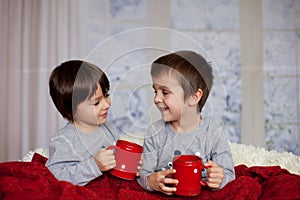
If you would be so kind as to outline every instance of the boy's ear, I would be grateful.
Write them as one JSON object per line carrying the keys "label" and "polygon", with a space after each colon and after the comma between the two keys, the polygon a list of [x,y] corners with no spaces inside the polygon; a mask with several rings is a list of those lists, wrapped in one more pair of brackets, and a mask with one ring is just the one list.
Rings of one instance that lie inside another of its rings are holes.
{"label": "boy's ear", "polygon": [[198,103],[202,97],[203,96],[203,92],[199,87],[198,89],[192,96],[191,94],[190,101],[190,105],[194,105],[198,104]]}

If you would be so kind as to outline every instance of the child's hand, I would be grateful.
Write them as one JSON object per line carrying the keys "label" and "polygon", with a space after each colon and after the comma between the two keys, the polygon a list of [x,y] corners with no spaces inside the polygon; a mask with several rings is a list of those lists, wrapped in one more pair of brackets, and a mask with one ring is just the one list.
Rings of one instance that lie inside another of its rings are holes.
{"label": "child's hand", "polygon": [[141,156],[141,158],[138,165],[137,170],[136,176],[138,176],[139,178],[140,174],[139,172],[141,171],[143,163],[143,159]]}
{"label": "child's hand", "polygon": [[106,150],[104,148],[97,152],[94,158],[95,161],[98,167],[101,171],[107,171],[115,167],[116,166],[116,162],[113,150]]}
{"label": "child's hand", "polygon": [[176,170],[174,169],[168,169],[170,170],[158,171],[160,172],[155,172],[148,176],[147,181],[148,187],[153,190],[162,192],[163,193],[168,195],[172,195],[176,190],[176,187],[171,187],[167,185],[170,184],[178,184],[178,180],[171,178],[172,174],[176,173]]}
{"label": "child's hand", "polygon": [[208,166],[210,166],[211,167],[207,169],[207,180],[206,180],[208,187],[215,189],[218,189],[220,186],[223,180],[224,176],[224,170],[214,162],[209,160],[203,165]]}

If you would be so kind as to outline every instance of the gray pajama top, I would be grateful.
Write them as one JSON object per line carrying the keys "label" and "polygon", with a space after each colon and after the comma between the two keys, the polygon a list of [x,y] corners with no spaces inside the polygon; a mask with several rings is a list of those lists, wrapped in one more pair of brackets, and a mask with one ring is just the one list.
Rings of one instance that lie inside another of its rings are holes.
{"label": "gray pajama top", "polygon": [[54,174],[57,179],[71,182],[76,185],[84,185],[93,179],[103,174],[98,167],[94,160],[94,156],[101,148],[105,148],[111,145],[114,145],[118,138],[118,129],[108,122],[101,125],[97,131],[93,133],[87,134],[82,133],[73,126],[69,121],[64,127],[59,130],[57,135],[53,136],[50,141],[49,148],[49,157],[46,165],[50,171]]}
{"label": "gray pajama top", "polygon": [[[174,156],[184,154],[191,154],[201,156],[203,163],[204,163],[210,160],[217,163],[224,171],[224,178],[220,188],[224,187],[229,182],[235,179],[235,174],[232,156],[228,142],[223,132],[223,129],[208,118],[203,118],[197,129],[188,133],[178,133],[173,130],[170,123],[166,123],[162,120],[155,122],[151,125],[148,128],[145,135],[143,155],[143,166],[140,177],[137,181],[144,189],[149,190],[147,186],[147,178],[151,173],[162,170],[169,169]],[[204,178],[207,176],[203,173]]]}

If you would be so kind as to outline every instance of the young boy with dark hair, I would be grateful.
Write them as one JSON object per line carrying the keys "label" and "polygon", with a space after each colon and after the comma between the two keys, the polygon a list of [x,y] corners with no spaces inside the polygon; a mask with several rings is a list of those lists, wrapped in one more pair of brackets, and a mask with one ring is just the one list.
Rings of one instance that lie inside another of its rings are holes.
{"label": "young boy with dark hair", "polygon": [[162,119],[150,125],[146,132],[145,136],[143,158],[144,158],[143,167],[138,183],[144,188],[149,191],[159,191],[166,194],[171,195],[176,191],[176,185],[179,181],[172,178],[172,174],[177,172],[170,168],[170,164],[175,156],[183,154],[194,154],[201,157],[206,166],[210,166],[207,170],[206,181],[209,188],[218,189],[223,187],[235,178],[234,166],[229,145],[222,128],[210,119],[201,115],[201,111],[208,97],[212,87],[213,79],[212,67],[202,56],[195,52],[191,51],[179,51],[161,57],[153,62],[151,68],[151,73],[154,91],[155,93],[154,102],[161,113]]}
{"label": "young boy with dark hair", "polygon": [[49,149],[49,158],[46,164],[50,171],[55,175],[57,179],[71,182],[76,185],[84,185],[116,166],[115,156],[113,150],[107,150],[106,147],[113,145],[119,139],[119,132],[115,126],[107,121],[108,111],[111,104],[111,100],[108,92],[110,87],[108,78],[100,68],[93,64],[84,61],[76,60],[72,60],[63,63],[52,71],[49,80],[50,95],[57,109],[63,117],[69,121],[64,127],[59,130],[57,135],[51,138]]}

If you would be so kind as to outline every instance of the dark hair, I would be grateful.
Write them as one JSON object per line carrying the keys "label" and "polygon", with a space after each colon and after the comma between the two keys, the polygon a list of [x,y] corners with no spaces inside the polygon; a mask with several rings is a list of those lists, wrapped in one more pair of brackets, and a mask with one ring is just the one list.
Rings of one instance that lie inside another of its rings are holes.
{"label": "dark hair", "polygon": [[106,75],[100,68],[93,64],[89,63],[85,61],[75,60],[71,60],[66,62],[65,62],[55,68],[52,72],[49,79],[49,86],[50,94],[51,98],[57,109],[63,117],[70,121],[74,120],[73,116],[76,112],[79,104],[87,99],[90,99],[97,89],[99,83],[101,88],[104,95],[108,94],[109,88],[109,81]]}
{"label": "dark hair", "polygon": [[153,62],[151,68],[151,76],[156,77],[160,76],[162,72],[163,73],[172,73],[178,80],[182,87],[184,91],[184,101],[191,95],[196,93],[199,88],[203,91],[203,95],[198,104],[199,113],[201,111],[209,95],[213,82],[213,77],[211,64],[206,61],[201,55],[197,53],[192,51],[188,51],[184,50],[185,51],[180,51],[168,54],[160,57]]}

